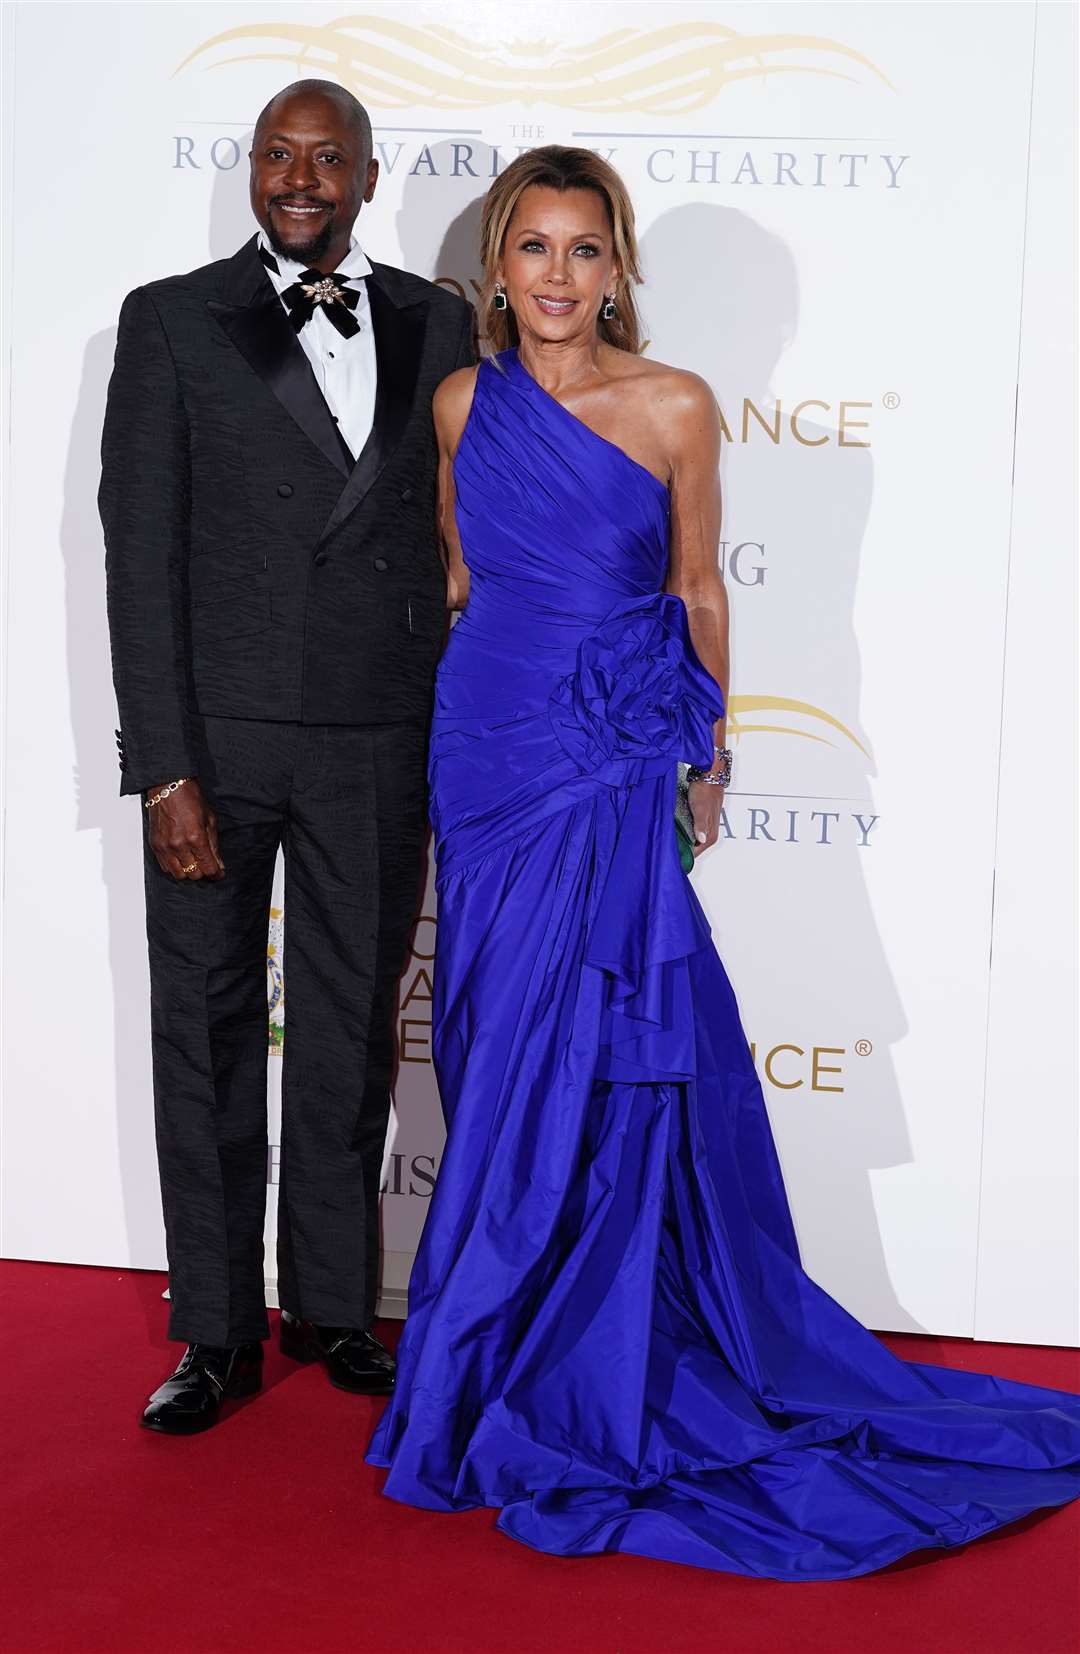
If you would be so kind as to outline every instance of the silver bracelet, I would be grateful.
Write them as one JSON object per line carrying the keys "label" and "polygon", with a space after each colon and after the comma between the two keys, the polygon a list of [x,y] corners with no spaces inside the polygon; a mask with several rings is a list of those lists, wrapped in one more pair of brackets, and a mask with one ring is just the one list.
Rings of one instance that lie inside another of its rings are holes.
{"label": "silver bracelet", "polygon": [[186,784],[189,778],[185,777],[173,781],[161,788],[144,802],[144,808],[148,810],[161,802],[170,795]]}
{"label": "silver bracelet", "polygon": [[707,784],[726,788],[730,785],[733,756],[731,750],[725,747],[714,747],[714,766],[718,759],[721,768],[706,770],[694,765],[688,767],[687,777],[689,782],[703,782]]}

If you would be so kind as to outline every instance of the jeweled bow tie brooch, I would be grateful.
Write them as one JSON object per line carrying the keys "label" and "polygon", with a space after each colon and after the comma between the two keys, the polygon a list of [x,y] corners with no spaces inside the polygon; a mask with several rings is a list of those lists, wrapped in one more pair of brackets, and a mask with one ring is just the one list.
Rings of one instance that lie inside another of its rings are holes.
{"label": "jeweled bow tie brooch", "polygon": [[337,284],[334,276],[321,276],[315,271],[305,271],[306,276],[319,278],[309,283],[300,282],[303,293],[317,303],[344,302],[344,292]]}
{"label": "jeweled bow tie brooch", "polygon": [[298,334],[315,313],[316,306],[322,305],[327,318],[343,337],[350,338],[360,331],[359,324],[351,313],[358,305],[359,293],[340,284],[350,279],[337,273],[325,274],[317,269],[311,268],[303,271],[299,281],[283,291],[282,297],[288,308],[294,329]]}
{"label": "jeweled bow tie brooch", "polygon": [[[360,326],[351,313],[359,304],[359,294],[343,284],[351,279],[336,272],[327,274],[314,267],[302,271],[299,280],[284,290],[281,296],[289,310],[292,325],[298,334],[314,314],[317,306],[322,305],[327,318],[344,338],[352,337],[360,331]],[[258,255],[268,270],[277,273],[279,268],[276,259],[260,246]]]}

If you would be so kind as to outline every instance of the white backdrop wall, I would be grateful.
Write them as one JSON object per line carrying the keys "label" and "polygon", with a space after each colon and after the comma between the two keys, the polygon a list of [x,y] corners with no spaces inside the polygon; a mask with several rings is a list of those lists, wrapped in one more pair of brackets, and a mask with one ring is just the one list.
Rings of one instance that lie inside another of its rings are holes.
{"label": "white backdrop wall", "polygon": [[[358,229],[368,253],[474,292],[479,205],[490,176],[522,147],[551,140],[596,146],[625,174],[640,217],[649,352],[706,375],[726,418],[724,563],[734,610],[733,720],[736,772],[719,845],[694,873],[754,1042],[809,1271],[876,1327],[1075,1342],[1077,1199],[1074,1073],[1068,1072],[1071,810],[1063,779],[1075,538],[1059,333],[1067,314],[1070,235],[1063,200],[1071,95],[1062,69],[1075,14],[1057,5],[547,5],[539,31],[528,7],[474,0],[455,6],[371,6],[344,29],[325,5],[21,5],[8,9],[15,64],[7,149],[14,154],[9,431],[6,1010],[2,1248],[7,1255],[153,1267],[163,1258],[152,1136],[138,805],[117,799],[96,486],[98,438],[120,299],[132,285],[229,254],[250,234],[245,160],[252,120],[273,90],[305,73],[342,79],[370,106],[383,173]],[[400,1305],[442,1148],[430,1056],[430,967],[437,918],[429,889],[402,987],[396,1110],[384,1190],[385,1302]],[[282,924],[274,918],[270,976],[277,992]]]}
{"label": "white backdrop wall", "polygon": [[1080,995],[1076,941],[1077,858],[1063,853],[1077,814],[1077,589],[1075,468],[1078,449],[1076,244],[1078,195],[1075,96],[1079,14],[1073,5],[1039,9],[1034,64],[1022,317],[1019,342],[1016,433],[1006,642],[1003,677],[999,804],[975,1323],[977,1337],[1069,1343],[1080,1342],[1080,1231],[1076,1195],[1080,1142],[1078,1129],[1076,1016]]}

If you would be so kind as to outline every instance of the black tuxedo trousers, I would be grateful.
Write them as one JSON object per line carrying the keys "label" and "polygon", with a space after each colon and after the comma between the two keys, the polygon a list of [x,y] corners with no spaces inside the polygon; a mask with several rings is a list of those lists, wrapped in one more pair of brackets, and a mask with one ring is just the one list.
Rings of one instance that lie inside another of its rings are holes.
{"label": "black tuxedo trousers", "polygon": [[393,1065],[395,996],[418,892],[425,824],[424,730],[413,724],[349,728],[207,717],[196,726],[200,776],[217,810],[225,875],[220,881],[179,882],[161,870],[146,842],[145,873],[151,980],[156,1129],[170,1268],[172,1338],[226,1345],[265,1338],[263,1235],[267,1178],[267,918],[279,845],[285,860],[284,982],[285,990],[277,1280],[282,1307],[322,1325],[366,1327],[374,1315],[378,1264],[378,1198]]}

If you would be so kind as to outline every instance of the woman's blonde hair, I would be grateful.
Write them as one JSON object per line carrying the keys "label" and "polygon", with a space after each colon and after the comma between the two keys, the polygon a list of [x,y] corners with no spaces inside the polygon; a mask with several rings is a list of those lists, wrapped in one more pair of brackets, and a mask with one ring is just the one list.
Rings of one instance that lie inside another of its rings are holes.
{"label": "woman's blonde hair", "polygon": [[497,352],[519,344],[519,331],[511,309],[497,310],[494,305],[496,274],[511,217],[524,190],[535,185],[560,191],[590,189],[602,197],[613,234],[614,252],[620,275],[615,294],[616,315],[610,319],[598,317],[599,336],[615,347],[637,354],[641,351],[641,324],[633,289],[641,280],[633,209],[626,186],[612,166],[588,149],[549,145],[527,151],[511,162],[492,184],[484,201],[480,232],[480,255],[485,274],[480,296],[480,330]]}

